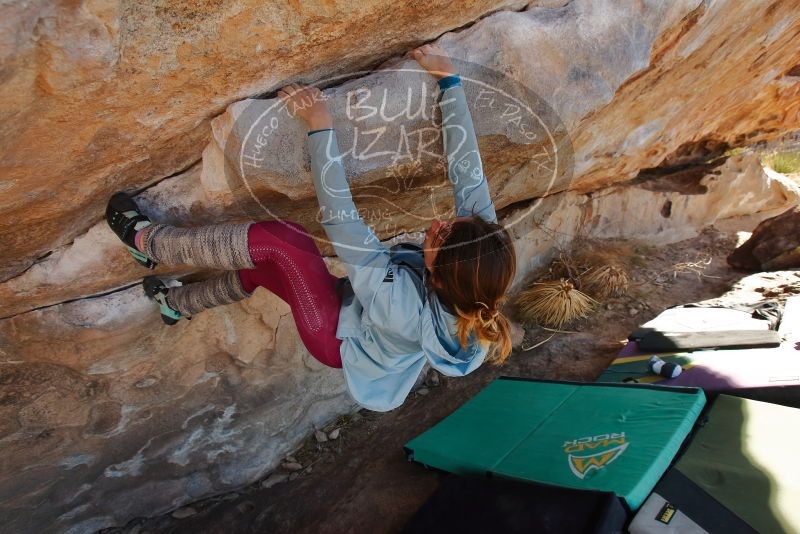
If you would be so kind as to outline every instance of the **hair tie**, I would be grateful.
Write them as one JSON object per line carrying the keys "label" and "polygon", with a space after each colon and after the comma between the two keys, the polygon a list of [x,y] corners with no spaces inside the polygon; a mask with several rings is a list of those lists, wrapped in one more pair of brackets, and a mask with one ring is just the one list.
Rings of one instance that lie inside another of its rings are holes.
{"label": "hair tie", "polygon": [[487,310],[491,312],[491,316],[494,318],[495,317],[499,314],[499,311],[495,308],[491,308],[487,305],[484,303],[480,301],[476,303],[482,306]]}
{"label": "hair tie", "polygon": [[[482,302],[478,301],[477,304],[481,305],[490,313],[488,321],[484,319],[482,311],[479,310],[478,317],[483,327],[493,326],[496,328],[496,320],[499,314],[499,310],[490,308],[489,306]],[[495,324],[489,324],[494,322]]]}

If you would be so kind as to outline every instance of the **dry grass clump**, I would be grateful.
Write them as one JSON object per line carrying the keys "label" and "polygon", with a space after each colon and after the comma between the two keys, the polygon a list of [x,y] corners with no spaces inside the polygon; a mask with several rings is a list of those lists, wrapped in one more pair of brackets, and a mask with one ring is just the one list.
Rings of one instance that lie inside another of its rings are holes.
{"label": "dry grass clump", "polygon": [[604,299],[623,295],[627,290],[629,285],[628,268],[636,262],[636,253],[627,245],[617,244],[610,242],[584,242],[578,244],[574,249],[571,259],[579,288],[596,299]]}
{"label": "dry grass clump", "polygon": [[629,284],[628,270],[637,262],[637,252],[628,244],[619,244],[609,241],[584,241],[574,242],[571,252],[563,251],[546,267],[540,269],[531,276],[533,283],[526,289],[520,292],[515,301],[516,314],[519,321],[525,323],[560,328],[578,318],[586,317],[601,300],[622,295],[628,290]]}
{"label": "dry grass clump", "polygon": [[521,292],[516,300],[516,305],[520,319],[526,323],[534,323],[559,328],[579,317],[586,317],[597,302],[584,293],[576,289],[572,282],[565,279],[536,283],[529,288]]}
{"label": "dry grass clump", "polygon": [[800,172],[800,151],[789,151],[787,152],[778,152],[768,155],[763,158],[762,163],[773,169],[776,172],[783,174],[792,174]]}
{"label": "dry grass clump", "polygon": [[579,270],[581,269],[586,270],[597,267],[608,265],[613,265],[618,267],[623,270],[637,262],[637,254],[633,247],[627,243],[618,243],[610,241],[581,241],[575,243],[569,256],[574,267]]}
{"label": "dry grass clump", "polygon": [[621,296],[628,290],[629,280],[626,270],[618,265],[611,264],[592,268],[588,270],[580,276],[581,288],[589,294],[598,299]]}

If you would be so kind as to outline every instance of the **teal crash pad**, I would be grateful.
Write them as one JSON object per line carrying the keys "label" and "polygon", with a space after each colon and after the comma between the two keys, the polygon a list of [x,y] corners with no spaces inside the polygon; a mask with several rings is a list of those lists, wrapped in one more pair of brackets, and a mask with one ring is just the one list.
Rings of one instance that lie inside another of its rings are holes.
{"label": "teal crash pad", "polygon": [[464,475],[490,473],[510,478],[578,489],[610,491],[623,498],[633,511],[639,507],[673,459],[681,444],[692,428],[705,403],[703,391],[695,388],[674,388],[661,386],[616,384],[591,384],[510,378],[504,377],[493,382],[443,421],[406,444],[405,449],[410,459],[435,468]]}

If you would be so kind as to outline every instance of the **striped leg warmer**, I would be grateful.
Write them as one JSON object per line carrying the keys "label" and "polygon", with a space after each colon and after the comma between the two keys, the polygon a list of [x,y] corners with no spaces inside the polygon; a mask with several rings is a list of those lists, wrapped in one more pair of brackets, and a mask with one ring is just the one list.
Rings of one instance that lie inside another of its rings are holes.
{"label": "striped leg warmer", "polygon": [[240,301],[250,296],[243,288],[237,271],[229,271],[219,276],[179,287],[170,288],[167,298],[169,305],[184,316],[191,316],[210,308]]}
{"label": "striped leg warmer", "polygon": [[189,228],[183,228],[159,224],[151,225],[142,231],[141,239],[144,254],[156,262],[173,265],[189,265],[224,270],[251,269],[255,267],[248,250],[248,230],[251,223],[239,223],[235,224],[223,224]]}

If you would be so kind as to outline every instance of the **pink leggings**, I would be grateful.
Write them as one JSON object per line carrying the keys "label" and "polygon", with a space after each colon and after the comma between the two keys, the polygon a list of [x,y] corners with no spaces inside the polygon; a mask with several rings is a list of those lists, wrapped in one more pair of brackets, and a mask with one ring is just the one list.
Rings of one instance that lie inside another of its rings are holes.
{"label": "pink leggings", "polygon": [[284,300],[291,308],[295,323],[301,338],[309,352],[319,361],[328,367],[341,368],[340,341],[336,336],[341,299],[337,291],[337,277],[330,274],[313,239],[301,225],[284,221],[263,221],[250,226],[248,233],[248,247],[250,255],[256,268],[238,271],[244,290],[251,294],[257,286],[264,287]]}

